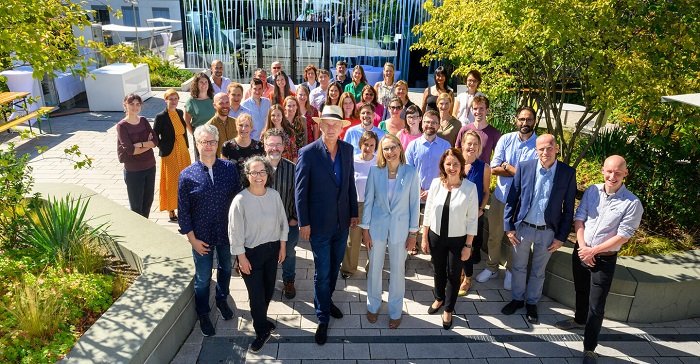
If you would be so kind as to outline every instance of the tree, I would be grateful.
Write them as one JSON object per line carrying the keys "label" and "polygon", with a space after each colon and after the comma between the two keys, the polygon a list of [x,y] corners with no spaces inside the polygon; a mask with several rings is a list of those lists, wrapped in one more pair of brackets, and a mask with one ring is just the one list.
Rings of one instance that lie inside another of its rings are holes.
{"label": "tree", "polygon": [[[446,0],[438,8],[429,0],[423,6],[432,18],[413,30],[422,36],[413,49],[424,49],[429,52],[422,61],[447,60],[457,65],[456,73],[465,74],[472,68],[480,69],[486,76],[484,84],[491,96],[503,96],[513,89],[519,96],[519,103],[534,105],[546,122],[548,131],[556,136],[562,147],[562,160],[570,164],[576,142],[587,123],[594,122],[593,132],[573,165],[577,165],[603,125],[607,115],[613,110],[620,116],[642,124],[669,131],[657,112],[660,96],[667,94],[688,93],[699,88],[700,64],[696,52],[700,39],[700,7],[692,0]],[[576,91],[586,111],[574,125],[571,139],[565,139],[562,116],[563,96],[572,90]],[[676,133],[681,129],[674,123]]]}

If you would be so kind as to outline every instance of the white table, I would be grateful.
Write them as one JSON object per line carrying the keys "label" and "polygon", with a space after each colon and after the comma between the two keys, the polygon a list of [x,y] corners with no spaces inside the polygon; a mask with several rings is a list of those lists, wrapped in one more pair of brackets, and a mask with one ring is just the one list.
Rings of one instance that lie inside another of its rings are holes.
{"label": "white table", "polygon": [[85,78],[85,86],[87,94],[90,111],[124,111],[123,105],[123,101],[126,95],[133,93],[139,95],[144,101],[152,96],[148,66],[145,64],[138,64],[135,68],[133,64],[116,63],[95,70],[90,72],[95,78],[89,76]]}
{"label": "white table", "polygon": [[[43,93],[39,80],[33,78],[33,68],[29,66],[22,66],[17,68],[0,72],[0,75],[7,77],[7,86],[11,92],[28,92],[31,94],[28,96],[37,102],[28,103],[26,112],[22,107],[15,106],[16,111],[8,118],[12,119],[25,114],[30,113],[44,106]],[[34,123],[35,119],[30,122]]]}

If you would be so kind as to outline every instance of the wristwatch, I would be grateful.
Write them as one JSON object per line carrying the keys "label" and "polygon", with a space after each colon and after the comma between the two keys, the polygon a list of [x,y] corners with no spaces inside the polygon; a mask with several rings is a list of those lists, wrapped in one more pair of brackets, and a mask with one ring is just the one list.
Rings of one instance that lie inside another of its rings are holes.
{"label": "wristwatch", "polygon": [[507,166],[510,164],[506,161],[504,161],[501,165],[501,166],[503,169],[507,169]]}
{"label": "wristwatch", "polygon": [[472,248],[472,244],[464,244],[464,247],[472,249],[470,248]]}

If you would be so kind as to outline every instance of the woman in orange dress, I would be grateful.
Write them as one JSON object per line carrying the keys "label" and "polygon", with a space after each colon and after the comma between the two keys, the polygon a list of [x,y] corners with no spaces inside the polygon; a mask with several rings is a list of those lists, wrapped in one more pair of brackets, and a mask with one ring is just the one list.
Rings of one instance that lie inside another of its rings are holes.
{"label": "woman in orange dress", "polygon": [[160,186],[159,193],[160,211],[168,211],[170,221],[177,221],[176,208],[177,210],[178,182],[180,173],[183,169],[191,164],[190,154],[188,148],[188,142],[186,126],[182,110],[177,109],[179,96],[174,89],[170,89],[165,92],[164,97],[167,105],[166,110],[156,115],[153,128],[159,142],[158,146],[161,159]]}

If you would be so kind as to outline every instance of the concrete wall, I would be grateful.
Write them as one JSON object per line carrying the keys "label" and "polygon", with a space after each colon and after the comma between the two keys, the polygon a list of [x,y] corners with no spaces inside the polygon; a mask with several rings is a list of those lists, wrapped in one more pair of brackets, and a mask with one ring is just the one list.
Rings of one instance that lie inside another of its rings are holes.
{"label": "concrete wall", "polygon": [[69,194],[73,197],[90,197],[87,216],[92,216],[96,224],[109,223],[108,232],[118,236],[119,255],[134,268],[141,268],[142,273],[133,284],[85,333],[62,362],[71,363],[165,363],[170,362],[186,339],[197,318],[195,314],[192,282],[194,267],[190,246],[178,235],[130,211],[124,207],[84,187],[68,184],[37,184],[34,190],[41,193],[43,197],[61,198]]}

